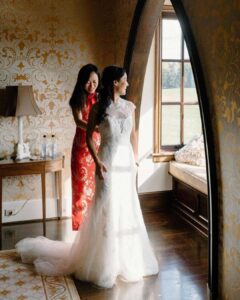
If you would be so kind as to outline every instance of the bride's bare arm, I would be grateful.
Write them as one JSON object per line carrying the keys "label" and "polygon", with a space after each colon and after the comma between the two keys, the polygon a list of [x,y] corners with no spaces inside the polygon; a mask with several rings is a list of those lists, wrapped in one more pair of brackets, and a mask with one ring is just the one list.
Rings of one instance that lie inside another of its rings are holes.
{"label": "bride's bare arm", "polygon": [[98,103],[96,103],[92,108],[90,112],[87,126],[86,139],[87,145],[92,156],[95,162],[96,166],[96,172],[100,179],[104,179],[104,172],[108,171],[107,170],[104,164],[102,163],[97,154],[97,150],[96,150],[94,142],[92,137],[94,132],[97,125],[97,117],[98,107]]}
{"label": "bride's bare arm", "polygon": [[133,127],[131,133],[131,142],[133,149],[135,159],[137,166],[138,164],[138,147],[137,136],[135,128],[135,110],[133,113]]}

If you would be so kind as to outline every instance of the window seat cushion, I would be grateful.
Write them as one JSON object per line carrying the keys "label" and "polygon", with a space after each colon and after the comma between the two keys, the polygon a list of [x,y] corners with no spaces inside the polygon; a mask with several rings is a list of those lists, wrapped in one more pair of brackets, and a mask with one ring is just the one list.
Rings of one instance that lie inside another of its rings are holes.
{"label": "window seat cushion", "polygon": [[177,162],[172,160],[169,164],[169,173],[174,177],[191,186],[197,190],[207,195],[208,193],[207,182],[206,167],[196,166],[184,163]]}

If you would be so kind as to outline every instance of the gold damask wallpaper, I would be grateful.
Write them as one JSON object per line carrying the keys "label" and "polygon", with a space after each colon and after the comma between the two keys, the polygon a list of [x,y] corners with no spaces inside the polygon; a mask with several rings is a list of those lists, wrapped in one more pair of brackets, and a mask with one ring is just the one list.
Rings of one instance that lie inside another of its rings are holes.
{"label": "gold damask wallpaper", "polygon": [[219,227],[220,233],[219,256],[219,279],[220,299],[224,299],[235,300],[239,298],[240,290],[240,175],[240,67],[240,17],[240,2],[237,0],[230,1],[220,0],[198,1],[182,0],[190,20],[201,60],[213,117],[213,124],[216,150],[218,173],[218,180],[220,196],[220,222]]}
{"label": "gold damask wallpaper", "polygon": [[[67,1],[63,0],[56,1],[42,0],[2,0],[0,8],[0,88],[4,88],[8,85],[32,85],[36,101],[43,114],[41,116],[24,118],[24,139],[29,141],[32,151],[38,151],[44,134],[48,135],[55,134],[57,139],[57,149],[66,155],[63,184],[65,205],[71,206],[70,158],[72,142],[75,131],[75,127],[68,102],[74,86],[79,68],[84,64],[91,62],[97,64],[101,69],[107,64],[122,64],[123,62],[127,39],[136,0],[126,1],[121,1],[121,8],[117,9],[116,1],[109,7],[109,1],[103,0],[71,0]],[[8,178],[3,179],[3,201],[8,201],[32,199],[37,199],[41,198],[40,181],[39,176],[26,176],[22,177]],[[0,117],[0,156],[11,155],[17,140],[17,118],[6,118]],[[49,175],[47,197],[53,197],[51,174]]]}

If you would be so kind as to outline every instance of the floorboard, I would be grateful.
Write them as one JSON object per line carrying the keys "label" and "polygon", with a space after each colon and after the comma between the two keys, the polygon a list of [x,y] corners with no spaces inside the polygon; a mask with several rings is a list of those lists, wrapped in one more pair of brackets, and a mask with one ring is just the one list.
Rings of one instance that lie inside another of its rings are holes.
{"label": "floorboard", "polygon": [[[138,283],[125,283],[119,281],[115,287],[111,289],[102,289],[95,286],[93,284],[75,281],[81,300],[153,300],[157,299],[172,300],[203,300],[208,299],[207,294],[207,288],[208,246],[207,239],[200,235],[190,227],[182,222],[174,215],[169,212],[146,212],[144,217],[150,239],[159,262],[160,270],[158,276],[149,277]],[[43,235],[42,223],[30,223],[32,224],[10,225],[3,225],[1,233],[1,249],[13,249],[16,242],[25,237]],[[59,240],[73,240],[74,234],[71,230],[71,220],[67,219],[60,221],[48,221],[46,227],[46,237]]]}

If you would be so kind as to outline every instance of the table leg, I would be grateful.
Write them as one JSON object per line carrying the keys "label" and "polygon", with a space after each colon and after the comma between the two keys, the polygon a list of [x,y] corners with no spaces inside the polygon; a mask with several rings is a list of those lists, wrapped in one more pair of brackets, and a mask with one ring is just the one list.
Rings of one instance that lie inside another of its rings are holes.
{"label": "table leg", "polygon": [[60,170],[55,173],[55,180],[57,196],[57,207],[58,219],[60,220],[62,217],[62,171]]}
{"label": "table leg", "polygon": [[43,173],[41,173],[41,177],[42,191],[42,208],[43,224],[43,234],[45,237],[46,231],[46,177],[45,172]]}

